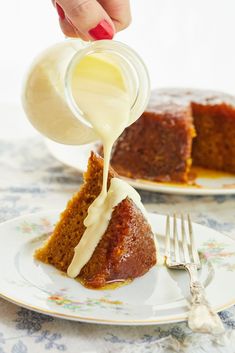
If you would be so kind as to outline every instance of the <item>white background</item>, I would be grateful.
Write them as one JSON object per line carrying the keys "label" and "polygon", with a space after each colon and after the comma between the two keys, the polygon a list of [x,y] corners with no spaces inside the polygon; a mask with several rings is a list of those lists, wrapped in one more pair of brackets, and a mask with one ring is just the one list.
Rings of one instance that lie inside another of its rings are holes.
{"label": "white background", "polygon": [[[117,35],[116,39],[127,43],[135,49],[143,58],[146,63],[150,73],[153,87],[170,86],[186,86],[212,88],[226,91],[235,94],[235,0],[132,0],[133,21],[131,27]],[[63,40],[63,36],[59,28],[56,13],[50,0],[0,0],[1,7],[0,32],[0,119],[1,123],[0,136],[17,136],[33,134],[33,130],[25,119],[23,112],[19,113],[20,96],[23,77],[31,61],[41,50],[55,42]]]}

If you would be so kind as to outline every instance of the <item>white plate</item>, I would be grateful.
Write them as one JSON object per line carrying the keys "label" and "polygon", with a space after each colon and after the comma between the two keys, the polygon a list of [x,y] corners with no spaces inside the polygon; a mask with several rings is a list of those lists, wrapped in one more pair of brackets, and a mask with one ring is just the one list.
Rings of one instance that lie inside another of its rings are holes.
{"label": "white plate", "polygon": [[[198,170],[197,177],[195,181],[197,187],[183,184],[179,184],[161,183],[144,180],[136,180],[122,177],[125,180],[134,187],[139,189],[160,192],[178,194],[203,195],[233,194],[235,194],[235,176],[227,173],[215,172],[212,173]],[[83,173],[87,167],[87,163],[91,150],[97,150],[97,144],[91,144],[80,146],[69,146],[56,143],[52,141],[46,140],[46,143],[49,150],[54,157],[63,163],[74,168]]]}
{"label": "white plate", "polygon": [[[182,321],[187,318],[189,291],[188,275],[183,271],[168,271],[163,265],[155,266],[145,275],[135,280],[130,284],[114,290],[88,290],[76,281],[67,277],[52,266],[43,264],[33,259],[34,250],[41,246],[42,242],[52,230],[59,216],[59,211],[52,211],[26,216],[0,224],[0,239],[1,243],[0,252],[0,295],[6,299],[27,308],[53,316],[78,321],[118,325],[148,325]],[[229,238],[213,230],[194,223],[194,230],[197,244],[201,251],[203,259],[203,266],[200,274],[201,280],[205,283],[207,296],[214,310],[220,310],[235,304],[235,286],[230,284],[235,283],[235,242]],[[163,249],[163,237],[165,226],[165,217],[154,214],[149,215],[154,231],[158,233],[159,248]]]}

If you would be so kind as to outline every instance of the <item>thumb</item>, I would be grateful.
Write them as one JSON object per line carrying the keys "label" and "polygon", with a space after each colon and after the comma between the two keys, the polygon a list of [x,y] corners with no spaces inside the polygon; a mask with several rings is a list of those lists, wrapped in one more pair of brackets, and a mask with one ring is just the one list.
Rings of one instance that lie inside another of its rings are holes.
{"label": "thumb", "polygon": [[64,11],[65,19],[76,29],[78,33],[82,33],[84,37],[88,40],[112,39],[114,35],[115,31],[114,25],[111,19],[107,13],[99,3],[95,0],[57,0],[57,4],[60,6],[62,11]]}

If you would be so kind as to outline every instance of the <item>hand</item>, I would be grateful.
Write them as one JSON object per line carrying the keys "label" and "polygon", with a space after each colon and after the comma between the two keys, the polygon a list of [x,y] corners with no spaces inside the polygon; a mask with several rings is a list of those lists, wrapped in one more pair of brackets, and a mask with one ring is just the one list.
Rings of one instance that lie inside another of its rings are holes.
{"label": "hand", "polygon": [[115,33],[125,28],[130,24],[131,20],[130,7],[129,0],[56,0],[52,0],[55,6],[59,15],[60,26],[64,34],[69,37],[79,37],[85,40],[89,40],[112,39]]}

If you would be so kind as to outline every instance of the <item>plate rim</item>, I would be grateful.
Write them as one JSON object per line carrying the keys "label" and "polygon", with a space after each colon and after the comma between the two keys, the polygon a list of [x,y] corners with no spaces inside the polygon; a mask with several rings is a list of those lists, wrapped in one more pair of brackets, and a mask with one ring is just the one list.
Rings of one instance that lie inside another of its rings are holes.
{"label": "plate rim", "polygon": [[[51,310],[49,311],[36,306],[33,306],[21,301],[16,300],[9,296],[4,295],[0,291],[0,298],[1,298],[9,302],[27,309],[49,316],[76,322],[82,322],[96,324],[108,325],[129,326],[148,326],[165,324],[178,323],[182,322],[187,321],[187,314],[181,314],[177,317],[171,318],[173,317],[167,317],[166,319],[146,320],[113,320],[93,318],[86,318],[75,315],[61,313],[55,312]],[[214,308],[217,313],[235,305],[235,298],[234,300],[221,306]]]}
{"label": "plate rim", "polygon": [[[136,319],[132,320],[120,319],[122,320],[117,319],[113,320],[109,319],[103,319],[91,317],[85,317],[77,315],[61,313],[57,311],[45,309],[14,298],[0,290],[0,298],[19,306],[26,308],[26,309],[35,311],[49,316],[73,321],[77,322],[81,322],[106,325],[131,326],[146,326],[166,324],[182,322],[187,320],[187,313],[178,314],[177,316],[166,316],[165,318],[157,319],[149,320],[151,319]],[[63,211],[56,209],[44,210],[38,212],[32,213],[28,213],[5,221],[0,223],[0,228],[5,226],[5,225],[13,223],[29,217],[38,217],[45,216],[49,217],[57,213],[59,217],[59,214]],[[215,311],[218,312],[222,311],[234,305],[235,305],[235,297],[234,299],[224,304],[215,307]],[[227,235],[221,232],[216,231],[212,228],[206,226],[199,223],[193,222],[193,223],[205,228],[211,229],[216,232],[217,232],[235,244],[235,240]],[[147,212],[150,214],[156,216],[164,217],[164,215],[159,214],[152,212]]]}

